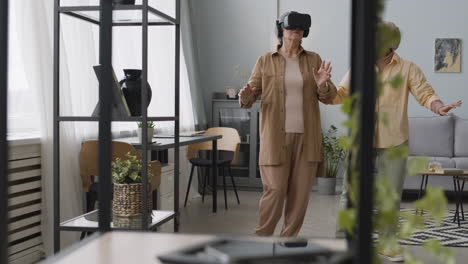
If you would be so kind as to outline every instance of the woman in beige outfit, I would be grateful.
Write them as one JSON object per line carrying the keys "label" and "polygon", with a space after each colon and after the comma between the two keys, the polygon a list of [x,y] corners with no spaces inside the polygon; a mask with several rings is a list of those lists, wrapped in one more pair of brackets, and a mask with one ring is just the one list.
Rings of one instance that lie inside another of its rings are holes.
{"label": "woman in beige outfit", "polygon": [[307,36],[310,28],[310,15],[293,12],[287,12],[281,16],[277,24],[276,33],[280,43],[275,51],[264,54],[258,59],[248,83],[240,92],[240,107],[249,108],[261,94],[260,127],[260,152],[259,161],[261,177],[263,185],[263,195],[259,204],[259,221],[255,232],[259,235],[272,235],[284,209],[284,216],[285,220],[280,236],[296,236],[302,226],[308,203],[311,186],[318,171],[318,164],[322,161],[321,148],[321,137],[320,114],[318,101],[326,102],[332,100],[336,94],[336,88],[330,80],[332,68],[329,63],[323,62],[318,54],[304,50],[301,45],[302,38]]}

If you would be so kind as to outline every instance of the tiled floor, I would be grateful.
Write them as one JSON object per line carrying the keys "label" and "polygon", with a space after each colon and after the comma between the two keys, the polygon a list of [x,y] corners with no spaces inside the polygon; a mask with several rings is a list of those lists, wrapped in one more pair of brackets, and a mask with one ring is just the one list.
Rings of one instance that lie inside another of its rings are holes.
{"label": "tiled floor", "polygon": [[[187,207],[181,209],[181,232],[186,233],[234,234],[237,235],[252,235],[257,221],[258,204],[261,194],[260,192],[247,191],[239,192],[241,204],[237,205],[234,194],[229,191],[228,200],[228,210],[224,210],[224,201],[222,193],[219,193],[218,204],[219,206],[218,213],[214,214],[211,210],[211,197],[207,197],[204,204],[201,202],[201,198],[195,198],[189,201]],[[336,218],[336,214],[338,206],[339,196],[324,196],[320,195],[316,192],[312,192],[310,200],[309,207],[300,236],[311,238],[333,238],[335,234]],[[416,255],[426,263],[439,263],[426,253],[422,247],[409,247]],[[468,248],[455,248],[457,263],[466,263],[468,256]],[[278,234],[281,227],[282,221],[281,219],[274,234]],[[409,203],[403,203],[402,207],[409,206]],[[162,231],[167,228],[171,229],[171,225],[167,225]]]}

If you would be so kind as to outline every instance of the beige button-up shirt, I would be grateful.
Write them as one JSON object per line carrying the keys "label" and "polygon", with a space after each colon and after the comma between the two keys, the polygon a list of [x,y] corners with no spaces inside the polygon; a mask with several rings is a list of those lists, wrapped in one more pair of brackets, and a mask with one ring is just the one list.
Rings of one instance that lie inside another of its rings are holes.
{"label": "beige button-up shirt", "polygon": [[[407,111],[408,105],[408,96],[410,92],[420,104],[431,110],[431,103],[440,99],[435,93],[434,89],[426,80],[424,75],[418,66],[411,62],[403,59],[396,52],[392,58],[391,62],[387,65],[381,73],[381,77],[384,83],[392,79],[400,73],[403,78],[403,83],[401,87],[395,89],[389,84],[384,85],[381,96],[376,99],[376,112],[380,114],[386,113],[389,121],[387,125],[380,121],[376,123],[376,127],[374,145],[377,148],[386,148],[399,145],[407,141],[409,137],[408,126],[408,115]],[[350,71],[344,77],[339,86],[337,95],[333,101],[333,104],[341,104],[350,92]]]}
{"label": "beige button-up shirt", "polygon": [[[286,147],[285,142],[285,90],[284,86],[285,64],[285,59],[277,51],[264,54],[258,59],[248,82],[250,86],[257,89],[256,96],[247,104],[243,106],[241,102],[241,107],[248,108],[255,102],[257,97],[261,95],[260,120],[260,142],[259,165],[281,165],[286,159],[284,151]],[[336,94],[336,87],[331,81],[327,82],[327,88],[323,90],[318,89],[312,73],[312,68],[319,69],[322,61],[320,57],[317,53],[306,51],[302,49],[299,56],[299,63],[303,81],[304,145],[304,153],[308,161],[313,162],[318,162],[322,161],[322,146],[320,114],[318,101],[327,102],[332,100]]]}

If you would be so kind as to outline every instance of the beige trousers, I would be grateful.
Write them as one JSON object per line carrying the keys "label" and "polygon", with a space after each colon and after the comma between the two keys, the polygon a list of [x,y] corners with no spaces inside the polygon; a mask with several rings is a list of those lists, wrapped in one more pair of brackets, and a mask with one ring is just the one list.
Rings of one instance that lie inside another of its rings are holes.
{"label": "beige trousers", "polygon": [[260,166],[260,171],[263,187],[263,194],[259,204],[259,222],[255,232],[258,235],[266,236],[273,235],[276,226],[281,217],[284,207],[284,224],[281,232],[281,236],[297,236],[302,226],[307,208],[309,199],[309,194],[318,169],[318,163],[314,162],[308,162],[304,154],[303,138],[303,134],[297,133],[286,133],[285,163],[275,166],[268,166],[264,165]]}

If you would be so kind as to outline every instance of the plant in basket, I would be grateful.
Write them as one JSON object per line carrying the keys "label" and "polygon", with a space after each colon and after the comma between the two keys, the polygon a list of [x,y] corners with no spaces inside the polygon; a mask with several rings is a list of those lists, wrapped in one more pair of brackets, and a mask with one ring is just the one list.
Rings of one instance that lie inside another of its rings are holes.
{"label": "plant in basket", "polygon": [[[111,169],[112,177],[114,185],[113,204],[113,216],[124,217],[142,216],[142,178],[141,173],[142,167],[142,161],[135,156],[131,155],[130,152],[126,154],[124,159],[117,158],[112,162]],[[150,168],[150,164],[148,164],[148,181],[145,185],[148,190],[147,195],[148,203],[148,212],[151,212],[152,204],[152,196],[150,180],[152,176]]]}

